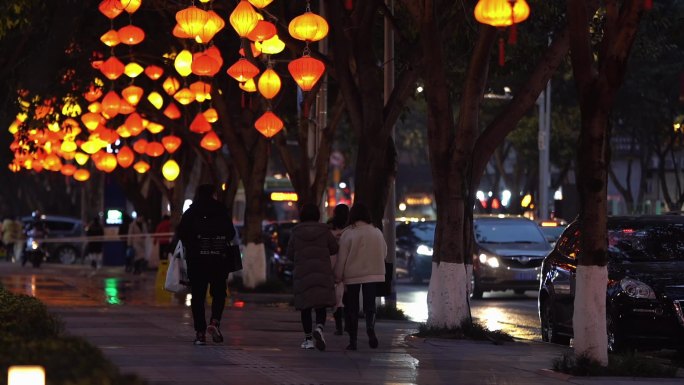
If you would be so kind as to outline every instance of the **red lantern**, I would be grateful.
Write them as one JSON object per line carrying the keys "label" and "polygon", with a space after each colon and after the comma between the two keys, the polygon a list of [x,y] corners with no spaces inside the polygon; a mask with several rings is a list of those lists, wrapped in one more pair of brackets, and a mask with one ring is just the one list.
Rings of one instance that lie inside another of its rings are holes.
{"label": "red lantern", "polygon": [[304,56],[300,58],[292,61],[288,65],[288,69],[293,78],[303,91],[310,91],[323,74],[325,70],[325,66],[323,62],[309,56]]}
{"label": "red lantern", "polygon": [[263,20],[258,20],[257,24],[253,30],[247,35],[247,38],[252,41],[256,41],[261,42],[269,39],[274,36],[277,32],[275,25],[273,23]]}
{"label": "red lantern", "polygon": [[259,16],[250,3],[246,0],[241,0],[239,3],[230,15],[229,20],[230,23],[240,37],[246,37],[255,27],[259,19]]}
{"label": "red lantern", "polygon": [[111,80],[115,80],[120,77],[124,73],[125,65],[119,60],[114,56],[110,56],[107,60],[103,62],[99,69],[105,77]]}
{"label": "red lantern", "polygon": [[263,135],[268,138],[270,138],[275,135],[282,130],[283,126],[283,122],[280,118],[270,111],[266,111],[264,114],[255,121],[255,126],[258,131]]}
{"label": "red lantern", "polygon": [[64,164],[61,169],[60,171],[63,175],[67,176],[71,176],[75,173],[76,169],[76,167],[72,164]]}
{"label": "red lantern", "polygon": [[207,12],[193,5],[177,12],[176,15],[176,20],[178,24],[187,35],[193,38],[201,33],[202,29],[207,21],[208,17]]}
{"label": "red lantern", "polygon": [[107,17],[107,18],[112,19],[116,17],[124,11],[124,7],[119,0],[103,0],[98,7],[99,11]]}
{"label": "red lantern", "polygon": [[116,156],[118,163],[121,167],[126,168],[130,167],[133,163],[135,155],[129,146],[125,145],[119,150]]}
{"label": "red lantern", "polygon": [[122,95],[125,100],[130,104],[134,106],[138,104],[143,94],[143,89],[134,85],[130,85],[122,90]]}
{"label": "red lantern", "polygon": [[136,45],[143,41],[145,37],[145,33],[142,29],[136,26],[132,25],[127,25],[118,30],[118,36],[121,43],[128,45]]}
{"label": "red lantern", "polygon": [[176,105],[175,103],[171,102],[169,104],[164,111],[164,115],[173,120],[177,119],[181,117],[181,113],[179,109]]}
{"label": "red lantern", "polygon": [[164,148],[162,144],[158,142],[149,142],[146,147],[145,152],[148,156],[153,157],[158,157],[164,154]]}
{"label": "red lantern", "polygon": [[103,94],[102,89],[98,87],[97,87],[93,84],[91,84],[88,90],[84,95],[84,98],[89,102],[93,102],[99,99]]}
{"label": "red lantern", "polygon": [[116,156],[115,155],[110,153],[106,153],[102,158],[101,163],[101,167],[104,172],[109,173],[113,171],[117,166],[118,165]]}
{"label": "red lantern", "polygon": [[281,86],[281,80],[277,73],[271,68],[267,68],[260,77],[257,84],[259,91],[263,97],[267,99],[271,99],[277,95],[280,90]]}
{"label": "red lantern", "polygon": [[173,135],[169,135],[164,137],[161,139],[162,144],[166,150],[169,154],[173,154],[180,146],[182,143],[182,141],[180,137]]}
{"label": "red lantern", "polygon": [[200,144],[201,147],[209,151],[215,151],[219,149],[222,145],[221,141],[214,131],[208,131],[201,141]]}
{"label": "red lantern", "polygon": [[220,66],[218,62],[214,57],[210,55],[205,52],[193,54],[193,60],[191,66],[192,72],[199,76],[214,76],[220,70]]}
{"label": "red lantern", "polygon": [[147,172],[150,168],[150,166],[147,162],[143,161],[137,161],[133,166],[133,167],[138,173],[143,174]]}
{"label": "red lantern", "polygon": [[156,80],[160,78],[163,75],[164,69],[155,65],[150,65],[148,66],[147,66],[144,72],[151,80]]}
{"label": "red lantern", "polygon": [[142,138],[136,141],[133,145],[133,150],[138,153],[141,154],[145,154],[148,143],[146,139]]}
{"label": "red lantern", "polygon": [[100,39],[103,43],[109,47],[113,47],[119,44],[120,43],[120,39],[118,34],[116,30],[112,29],[111,29],[100,37]]}
{"label": "red lantern", "polygon": [[80,182],[84,182],[90,178],[90,173],[88,170],[84,169],[79,169],[74,172],[73,177],[76,180]]}
{"label": "red lantern", "polygon": [[116,92],[112,90],[107,93],[104,97],[102,101],[102,112],[105,117],[110,119],[118,115],[120,106],[121,104],[121,100],[119,96]]}
{"label": "red lantern", "polygon": [[215,12],[212,9],[207,12],[207,21],[196,38],[200,43],[207,43],[212,40],[216,33],[223,29],[225,25],[225,21]]}
{"label": "red lantern", "polygon": [[140,134],[144,130],[142,117],[136,112],[131,114],[126,118],[125,122],[125,126],[132,136],[136,136]]}
{"label": "red lantern", "polygon": [[216,46],[212,46],[204,51],[204,53],[214,58],[218,63],[219,68],[223,66],[223,59],[220,51]]}
{"label": "red lantern", "polygon": [[191,123],[189,127],[190,131],[201,134],[206,132],[211,131],[211,124],[207,120],[203,113],[199,112],[195,117]]}
{"label": "red lantern", "polygon": [[[253,64],[247,60],[243,57],[238,60],[238,61],[228,68],[227,73],[236,80],[241,83],[253,78],[259,73],[259,69]],[[245,0],[241,2],[246,2]]]}

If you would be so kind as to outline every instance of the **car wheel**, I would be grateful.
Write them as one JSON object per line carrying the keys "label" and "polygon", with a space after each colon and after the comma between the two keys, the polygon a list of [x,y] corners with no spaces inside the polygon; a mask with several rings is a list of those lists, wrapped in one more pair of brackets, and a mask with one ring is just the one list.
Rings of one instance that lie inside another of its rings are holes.
{"label": "car wheel", "polygon": [[57,250],[56,255],[57,259],[63,264],[74,264],[78,258],[78,254],[76,250],[71,247],[63,247]]}
{"label": "car wheel", "polygon": [[553,312],[552,307],[548,300],[541,303],[540,315],[541,313],[541,332],[543,341],[557,344],[566,345],[570,345],[570,337],[559,335],[558,330]]}
{"label": "car wheel", "polygon": [[480,286],[479,281],[475,276],[474,273],[471,278],[471,291],[470,298],[475,299],[482,299],[483,295],[483,291]]}

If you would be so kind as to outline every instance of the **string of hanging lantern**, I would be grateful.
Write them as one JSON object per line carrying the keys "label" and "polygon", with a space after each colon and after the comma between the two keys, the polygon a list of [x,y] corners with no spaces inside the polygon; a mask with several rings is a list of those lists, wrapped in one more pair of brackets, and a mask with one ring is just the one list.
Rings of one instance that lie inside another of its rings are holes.
{"label": "string of hanging lantern", "polygon": [[[512,45],[517,43],[517,31],[516,24],[523,22],[529,17],[530,9],[525,0],[479,0],[474,9],[474,17],[478,22],[502,29],[510,26],[508,43]],[[503,37],[499,37],[499,57],[498,62],[501,67],[505,64],[505,45]]]}

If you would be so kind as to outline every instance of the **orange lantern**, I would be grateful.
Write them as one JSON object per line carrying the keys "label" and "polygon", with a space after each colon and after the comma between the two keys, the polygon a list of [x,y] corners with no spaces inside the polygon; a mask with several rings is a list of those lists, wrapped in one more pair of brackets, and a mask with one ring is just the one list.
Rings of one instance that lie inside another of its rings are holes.
{"label": "orange lantern", "polygon": [[318,41],[326,37],[329,30],[328,24],[324,18],[309,11],[308,11],[303,14],[296,17],[289,23],[288,30],[291,36],[296,39],[309,42]]}
{"label": "orange lantern", "polygon": [[496,27],[506,27],[524,21],[529,17],[530,11],[529,5],[523,0],[480,0],[475,7],[474,12],[474,16],[478,22]]}
{"label": "orange lantern", "polygon": [[84,97],[88,102],[93,102],[97,100],[101,97],[103,93],[101,88],[97,87],[93,84],[91,84],[88,90],[88,91],[85,92]]}
{"label": "orange lantern", "polygon": [[253,52],[256,50],[263,53],[272,55],[277,54],[281,52],[285,49],[285,43],[279,38],[277,34],[269,39],[262,42],[258,42],[254,43],[254,47],[252,48]]}
{"label": "orange lantern", "polygon": [[128,45],[136,45],[143,41],[145,37],[144,31],[140,28],[136,26],[132,25],[128,25],[123,27],[118,30],[118,36],[121,43]]}
{"label": "orange lantern", "polygon": [[127,13],[132,14],[138,10],[141,4],[141,0],[120,0],[122,5],[123,5],[124,9]]}
{"label": "orange lantern", "polygon": [[222,145],[221,141],[214,131],[211,130],[205,134],[200,143],[201,147],[209,151],[215,151],[219,149]]}
{"label": "orange lantern", "polygon": [[210,9],[207,13],[207,20],[200,32],[196,37],[196,40],[200,43],[207,43],[212,40],[216,33],[217,33],[225,27],[225,22],[217,13]]}
{"label": "orange lantern", "polygon": [[[253,64],[244,58],[241,58],[229,68],[228,67],[227,73],[236,80],[241,83],[253,78],[259,73],[259,69]],[[246,0],[242,0],[241,2],[246,2]]]}
{"label": "orange lantern", "polygon": [[68,176],[73,176],[76,171],[76,167],[72,164],[64,164],[61,169],[60,171],[63,175]]}
{"label": "orange lantern", "polygon": [[275,25],[268,21],[262,20],[258,20],[257,24],[253,30],[247,35],[247,38],[252,41],[256,41],[261,42],[269,39],[276,35],[277,31]]}
{"label": "orange lantern", "polygon": [[193,60],[191,66],[192,73],[193,73],[199,76],[214,76],[220,70],[220,66],[218,61],[214,57],[210,55],[205,52],[193,54]]}
{"label": "orange lantern", "polygon": [[121,104],[121,100],[119,96],[116,92],[112,90],[107,93],[104,97],[102,101],[102,109],[103,107],[102,113],[105,117],[110,119],[118,115],[120,106]]}
{"label": "orange lantern", "polygon": [[270,138],[275,135],[282,130],[283,126],[283,122],[280,118],[270,111],[266,111],[264,114],[255,121],[255,128],[263,135],[268,138]]}
{"label": "orange lantern", "polygon": [[83,122],[87,129],[91,131],[96,129],[103,121],[104,120],[101,115],[96,113],[89,112],[84,114],[81,117],[81,121]]}
{"label": "orange lantern", "polygon": [[162,144],[166,150],[169,154],[173,154],[180,146],[182,143],[182,141],[180,137],[173,135],[169,135],[164,137],[161,139]]}
{"label": "orange lantern", "polygon": [[165,80],[162,85],[163,89],[167,92],[167,94],[171,95],[175,94],[180,87],[180,82],[174,77],[170,76],[165,79]]}
{"label": "orange lantern", "polygon": [[281,80],[277,73],[271,68],[267,68],[264,72],[260,77],[258,81],[258,87],[259,91],[263,97],[267,99],[271,99],[277,95],[280,90],[281,86]]}
{"label": "orange lantern", "polygon": [[125,125],[128,130],[132,136],[136,136],[141,133],[144,129],[142,117],[136,112],[134,112],[127,117],[125,121]]}
{"label": "orange lantern", "polygon": [[102,157],[100,163],[100,168],[105,172],[109,173],[116,169],[117,165],[118,165],[116,156],[113,154],[109,153],[105,153]]}
{"label": "orange lantern", "polygon": [[239,83],[239,88],[246,92],[250,93],[252,92],[256,92],[257,88],[253,78],[252,78],[243,83]]}
{"label": "orange lantern", "polygon": [[107,60],[103,62],[99,69],[105,77],[111,80],[115,80],[120,77],[123,73],[125,68],[124,64],[114,56],[110,56]]}
{"label": "orange lantern", "polygon": [[208,18],[207,12],[193,5],[177,12],[175,17],[178,24],[185,33],[189,36],[194,37],[200,34]]}
{"label": "orange lantern", "polygon": [[125,124],[120,126],[119,126],[116,131],[119,136],[120,134],[120,137],[125,138],[131,137],[132,135],[130,131],[126,126]]}
{"label": "orange lantern", "polygon": [[112,144],[116,142],[119,138],[119,136],[116,132],[116,131],[108,129],[104,127],[102,127],[102,129],[98,131],[100,132],[95,131],[98,133],[100,139],[108,143],[108,144]]}
{"label": "orange lantern", "polygon": [[138,104],[143,94],[143,89],[134,85],[130,85],[122,90],[122,95],[125,100],[130,104],[134,106]]}
{"label": "orange lantern", "polygon": [[248,0],[250,4],[259,9],[260,9],[264,8],[270,4],[273,0]]}
{"label": "orange lantern", "polygon": [[148,122],[147,127],[146,127],[149,132],[153,134],[157,134],[163,131],[165,128],[163,125],[155,122]]}
{"label": "orange lantern", "polygon": [[147,76],[152,80],[156,80],[160,78],[163,74],[164,70],[160,67],[155,65],[150,65],[146,67],[144,71]]}
{"label": "orange lantern", "polygon": [[203,113],[199,112],[195,117],[189,126],[189,130],[193,132],[201,134],[207,132],[211,130],[211,124],[207,120]]}
{"label": "orange lantern", "polygon": [[136,141],[133,145],[133,150],[138,153],[141,154],[145,154],[148,143],[146,139],[142,138]]}
{"label": "orange lantern", "polygon": [[204,51],[206,54],[214,58],[217,62],[219,67],[223,67],[223,59],[220,51],[216,46],[212,46]]}
{"label": "orange lantern", "polygon": [[192,38],[192,36],[188,35],[181,27],[180,25],[176,24],[173,29],[172,31],[172,35],[178,38],[183,39],[188,38]]}
{"label": "orange lantern", "polygon": [[213,123],[217,121],[218,119],[218,114],[215,108],[209,108],[203,112],[203,114],[209,123]]}
{"label": "orange lantern", "polygon": [[104,0],[98,5],[98,10],[109,19],[113,19],[123,12],[124,8],[119,0]]}
{"label": "orange lantern", "polygon": [[323,62],[319,60],[306,55],[302,57],[292,61],[288,65],[288,69],[290,73],[295,81],[303,91],[310,91],[323,74],[325,70],[325,66]]}
{"label": "orange lantern", "polygon": [[109,47],[113,47],[119,44],[120,42],[119,36],[116,30],[112,29],[111,29],[101,36],[100,39],[103,43]]}
{"label": "orange lantern", "polygon": [[118,164],[123,168],[127,168],[131,166],[135,158],[135,154],[134,153],[129,146],[125,145],[120,148],[116,156]]}
{"label": "orange lantern", "polygon": [[77,152],[74,154],[74,158],[76,162],[76,163],[82,166],[87,162],[90,157],[86,154],[81,152]]}
{"label": "orange lantern", "polygon": [[132,105],[125,100],[126,99],[121,99],[121,105],[120,103],[119,113],[125,115],[131,114],[131,113],[135,111],[135,106]]}
{"label": "orange lantern", "polygon": [[134,170],[140,174],[144,174],[145,173],[150,169],[150,165],[146,162],[141,160],[141,161],[136,162],[133,166]]}
{"label": "orange lantern", "polygon": [[87,181],[90,177],[90,173],[88,170],[84,169],[79,169],[74,172],[73,177],[76,181],[82,182]]}
{"label": "orange lantern", "polygon": [[177,119],[181,117],[181,113],[179,109],[175,103],[171,102],[165,109],[163,113],[168,118],[173,120]]}
{"label": "orange lantern", "polygon": [[145,152],[148,156],[153,157],[158,157],[164,154],[164,147],[161,143],[157,142],[149,142],[146,147]]}
{"label": "orange lantern", "polygon": [[241,0],[230,15],[229,22],[240,37],[246,37],[255,27],[259,19],[259,16],[250,3],[246,0]]}
{"label": "orange lantern", "polygon": [[177,101],[182,105],[187,105],[194,101],[195,101],[195,93],[191,90],[188,88],[183,88],[173,95],[174,99]]}

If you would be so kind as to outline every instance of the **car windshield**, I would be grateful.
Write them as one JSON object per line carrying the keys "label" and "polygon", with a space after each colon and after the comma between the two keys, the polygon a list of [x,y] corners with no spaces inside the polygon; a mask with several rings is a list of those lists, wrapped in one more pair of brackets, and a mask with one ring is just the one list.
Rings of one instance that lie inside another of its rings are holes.
{"label": "car windshield", "polygon": [[535,223],[525,220],[475,220],[474,229],[476,241],[480,243],[548,243],[544,237]]}
{"label": "car windshield", "polygon": [[684,224],[676,224],[652,224],[643,226],[639,228],[625,227],[617,229],[609,230],[608,235],[609,250],[613,256],[628,261],[684,261]]}
{"label": "car windshield", "polygon": [[435,226],[435,222],[416,222],[414,223],[403,223],[398,225],[396,229],[396,235],[398,239],[403,239],[412,243],[418,243],[425,244],[432,247],[434,240]]}

